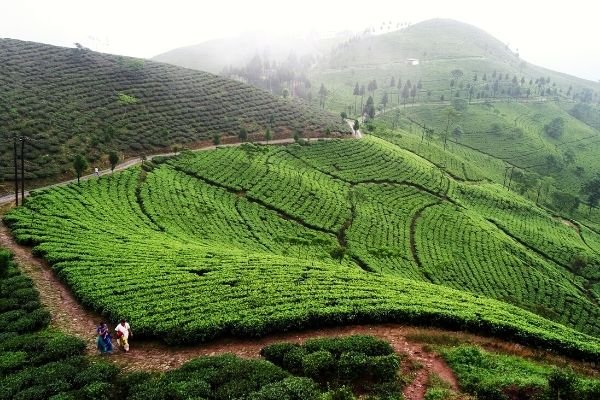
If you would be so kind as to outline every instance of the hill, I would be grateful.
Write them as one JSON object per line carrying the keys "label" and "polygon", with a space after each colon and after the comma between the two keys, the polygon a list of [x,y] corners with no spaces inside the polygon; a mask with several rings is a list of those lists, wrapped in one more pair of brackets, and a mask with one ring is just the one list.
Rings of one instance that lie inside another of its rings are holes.
{"label": "hill", "polygon": [[174,145],[184,146],[212,139],[213,135],[237,136],[242,128],[252,134],[261,135],[269,126],[276,136],[291,136],[291,132],[296,130],[306,135],[319,135],[329,129],[334,132],[347,132],[349,127],[327,113],[316,110],[299,101],[281,99],[250,86],[210,74],[150,61],[93,52],[83,48],[63,48],[2,38],[0,45],[0,119],[2,126],[2,144],[0,152],[0,178],[11,179],[10,166],[12,162],[11,147],[13,134],[29,136],[26,154],[26,175],[28,179],[55,178],[69,173],[72,157],[78,153],[85,154],[94,165],[106,164],[105,155],[110,150],[116,150],[124,156],[141,154],[167,148]]}
{"label": "hill", "polygon": [[256,55],[269,59],[274,62],[282,62],[290,57],[307,58],[313,60],[329,51],[332,47],[345,38],[343,35],[329,39],[322,39],[311,34],[305,37],[285,36],[276,36],[259,32],[253,32],[230,38],[217,39],[190,46],[183,47],[171,50],[153,57],[152,60],[180,66],[220,74],[226,67],[239,67],[246,64]]}
{"label": "hill", "polygon": [[[436,19],[419,23],[393,32],[377,35],[363,34],[339,43],[310,67],[291,63],[286,64],[282,74],[258,60],[228,72],[233,76],[241,75],[250,83],[277,92],[286,89],[295,96],[308,98],[316,105],[336,113],[345,112],[352,117],[370,113],[388,124],[383,129],[403,128],[396,136],[404,136],[408,128],[420,126],[431,129],[427,143],[450,141],[473,157],[486,160],[487,164],[478,166],[478,177],[503,183],[507,168],[516,173],[517,180],[528,181],[526,190],[521,184],[518,191],[535,197],[541,189],[547,191],[545,204],[559,213],[596,224],[600,221],[600,212],[586,210],[590,195],[581,192],[581,188],[599,173],[600,167],[595,156],[600,142],[600,84],[546,69],[526,62],[499,40],[478,28],[454,20]],[[448,169],[446,145],[430,161]],[[546,130],[553,122],[563,127],[558,135],[548,135]],[[448,107],[454,108],[459,115],[451,120],[445,118]],[[428,158],[422,149],[411,145],[411,149]],[[462,134],[458,139],[450,133],[456,130]],[[419,60],[416,66],[406,62],[410,59]],[[421,138],[422,128],[415,135],[417,141]],[[280,82],[276,77],[289,77]],[[373,106],[366,104],[370,97]],[[405,140],[400,145],[409,145]]]}
{"label": "hill", "polygon": [[[586,207],[590,200],[589,194],[580,192],[584,185],[596,177],[600,171],[596,156],[600,142],[599,84],[529,64],[495,38],[476,27],[449,20],[429,20],[389,34],[361,37],[339,45],[310,76],[312,87],[325,86],[328,91],[325,108],[339,112],[343,110],[352,115],[367,113],[366,102],[370,96],[373,102],[370,112],[375,119],[386,123],[378,128],[394,130],[396,143],[408,147],[443,168],[451,168],[461,177],[460,163],[467,159],[478,159],[482,162],[476,168],[479,179],[491,179],[501,184],[507,181],[507,171],[519,181],[512,188],[533,198],[539,197],[556,212],[597,226],[600,216],[597,210]],[[427,144],[437,143],[436,148],[419,146],[427,135]],[[407,59],[419,59],[419,65],[407,65]],[[450,152],[444,142],[453,144]],[[357,85],[362,93],[354,95]],[[449,119],[448,109],[455,112]],[[455,152],[462,152],[456,159]],[[561,129],[553,130],[554,124]]]}
{"label": "hill", "polygon": [[[373,36],[363,36],[341,43],[312,72],[310,76],[313,87],[324,83],[330,92],[330,109],[340,110],[354,104],[353,90],[356,84],[367,87],[370,81],[377,81],[377,89],[369,92],[379,104],[384,93],[400,95],[407,81],[420,85],[415,92],[418,100],[439,101],[442,94],[447,101],[458,93],[461,98],[469,98],[469,88],[474,87],[473,99],[481,96],[499,98],[511,98],[518,97],[529,98],[543,96],[570,99],[583,99],[591,96],[590,100],[597,101],[600,84],[534,65],[522,59],[499,40],[480,29],[454,20],[435,19],[422,22],[394,32]],[[418,59],[418,65],[409,65],[407,59]],[[461,74],[455,77],[450,73],[455,70],[460,70]],[[518,96],[510,90],[519,87]],[[496,80],[500,85],[494,87]]]}
{"label": "hill", "polygon": [[[304,146],[269,147],[248,145],[158,160],[155,164],[71,186],[35,193],[23,207],[11,211],[5,218],[19,242],[34,244],[36,253],[43,255],[83,302],[113,319],[125,316],[134,322],[142,336],[159,336],[171,343],[203,341],[221,335],[262,335],[275,331],[352,322],[413,321],[504,335],[578,356],[597,357],[599,351],[600,317],[597,267],[600,263],[600,236],[589,229],[569,227],[533,203],[496,185],[484,182],[460,182],[420,157],[385,140],[369,136],[363,140],[322,142]],[[579,258],[587,260],[584,265],[573,263]]]}

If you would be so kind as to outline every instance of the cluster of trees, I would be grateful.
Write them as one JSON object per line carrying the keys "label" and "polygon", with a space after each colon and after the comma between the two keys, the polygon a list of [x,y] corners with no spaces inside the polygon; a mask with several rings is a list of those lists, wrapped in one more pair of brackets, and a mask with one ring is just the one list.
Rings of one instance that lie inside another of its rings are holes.
{"label": "cluster of trees", "polygon": [[[355,98],[354,106],[348,106],[348,111],[367,116],[369,118],[374,118],[377,109],[385,113],[387,107],[394,104],[399,105],[402,103],[405,107],[409,100],[414,103],[418,100],[418,96],[424,87],[420,78],[417,83],[412,83],[410,79],[403,82],[401,77],[396,78],[392,76],[388,84],[383,86],[384,91],[377,106],[375,103],[375,93],[380,87],[375,79],[369,81],[367,85],[356,83],[353,90],[353,95]],[[365,104],[364,98],[367,93],[369,96]],[[358,99],[360,96],[360,108],[358,108]]]}
{"label": "cluster of trees", "polygon": [[306,99],[310,101],[312,99],[311,84],[306,75],[307,70],[315,61],[313,55],[305,55],[298,58],[292,51],[286,60],[279,62],[272,60],[265,56],[261,56],[257,54],[244,66],[238,68],[232,67],[226,67],[221,73],[223,76],[239,80],[257,87],[268,91],[273,94],[279,94],[285,97],[298,97]]}
{"label": "cluster of trees", "polygon": [[[450,77],[449,86],[450,96],[468,98],[470,102],[474,98],[479,99],[503,97],[516,98],[528,98],[533,95],[541,97],[550,96],[560,96],[584,102],[600,101],[599,95],[590,89],[584,89],[580,92],[575,92],[572,86],[565,90],[558,86],[556,82],[552,82],[550,77],[527,78],[524,76],[518,77],[514,73],[511,78],[510,73],[500,73],[495,70],[488,76],[487,72],[480,76],[477,72],[470,78],[466,77],[463,71],[459,69],[455,69],[450,72]],[[446,100],[444,95],[440,96],[441,101]]]}

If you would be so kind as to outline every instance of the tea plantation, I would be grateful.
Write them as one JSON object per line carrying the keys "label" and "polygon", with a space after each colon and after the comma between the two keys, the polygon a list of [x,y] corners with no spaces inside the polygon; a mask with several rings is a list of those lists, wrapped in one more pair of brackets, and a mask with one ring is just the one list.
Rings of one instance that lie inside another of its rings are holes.
{"label": "tea plantation", "polygon": [[[34,193],[23,207],[12,210],[5,218],[19,242],[35,245],[35,251],[46,258],[85,305],[107,314],[112,321],[126,316],[142,336],[157,337],[171,343],[199,342],[223,335],[253,336],[292,329],[357,322],[391,321],[429,324],[495,334],[585,358],[600,356],[600,316],[597,268],[600,263],[600,239],[591,231],[578,232],[523,198],[490,183],[458,182],[425,160],[385,140],[369,137],[359,141],[332,141],[282,147],[246,145],[155,160],[154,164],[81,183]],[[571,262],[575,256],[588,260],[584,268],[574,268]]]}
{"label": "tea plantation", "polygon": [[145,60],[99,53],[82,48],[66,48],[8,39],[0,39],[0,123],[4,129],[0,140],[0,180],[12,178],[8,167],[12,160],[12,138],[14,134],[29,136],[26,151],[26,179],[56,178],[70,171],[71,160],[75,154],[82,154],[97,165],[106,164],[105,155],[111,150],[127,155],[141,155],[176,145],[180,147],[204,140],[212,141],[213,135],[236,136],[244,128],[251,138],[254,133],[262,138],[267,127],[277,136],[285,134],[289,137],[294,130],[301,133],[349,132],[348,125],[340,123],[340,119],[296,100],[284,100],[245,84],[206,73]]}

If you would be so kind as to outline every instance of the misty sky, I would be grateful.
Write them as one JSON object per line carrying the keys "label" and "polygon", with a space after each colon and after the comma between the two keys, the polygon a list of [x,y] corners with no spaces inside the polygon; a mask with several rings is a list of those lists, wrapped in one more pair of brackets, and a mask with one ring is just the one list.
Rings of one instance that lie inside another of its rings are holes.
{"label": "misty sky", "polygon": [[375,0],[362,1],[316,0],[303,0],[296,2],[281,0],[195,0],[146,1],[132,0],[20,0],[10,1],[4,0],[0,8],[0,36],[67,46],[77,42],[95,50],[119,54],[148,58],[171,49],[225,36],[234,36],[247,31],[277,32],[281,34],[311,32],[326,35],[345,30],[361,31],[368,26],[378,26],[384,21],[415,23],[430,18],[451,18],[473,24],[487,31],[520,52],[522,58],[536,64],[596,81],[600,80],[600,29],[598,25],[600,17],[600,4],[593,0],[546,1],[500,0],[490,1],[436,0],[391,1]]}

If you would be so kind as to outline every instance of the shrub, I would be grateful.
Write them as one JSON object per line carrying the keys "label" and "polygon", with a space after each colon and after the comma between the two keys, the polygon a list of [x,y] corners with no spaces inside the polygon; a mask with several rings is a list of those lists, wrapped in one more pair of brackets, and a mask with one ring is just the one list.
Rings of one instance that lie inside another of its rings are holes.
{"label": "shrub", "polygon": [[566,370],[554,368],[548,379],[549,393],[552,398],[561,399],[574,399],[578,398],[576,391],[576,386],[577,378],[571,370]]}
{"label": "shrub", "polygon": [[385,356],[378,356],[370,358],[368,368],[370,373],[372,377],[375,382],[383,382],[394,381],[397,377],[398,370],[400,366],[400,361],[397,355],[393,354]]}
{"label": "shrub", "polygon": [[354,400],[355,398],[350,388],[346,387],[340,387],[325,394],[322,399],[325,400]]}
{"label": "shrub", "polygon": [[305,354],[305,350],[299,347],[291,349],[284,357],[281,366],[285,369],[293,373],[299,373],[303,371],[303,358]]}
{"label": "shrub", "polygon": [[17,369],[21,367],[26,363],[27,353],[20,351],[15,352],[4,352],[0,353],[0,375],[3,375],[13,370]]}
{"label": "shrub", "polygon": [[11,260],[12,256],[11,255],[7,250],[1,249],[0,250],[0,277],[2,277],[7,276],[9,267]]}
{"label": "shrub", "polygon": [[341,382],[351,382],[367,375],[366,369],[368,362],[368,358],[365,354],[356,352],[348,352],[341,355],[338,362],[338,376]]}
{"label": "shrub", "polygon": [[112,385],[110,383],[97,381],[89,384],[82,388],[80,392],[82,399],[87,400],[107,400],[111,398]]}
{"label": "shrub", "polygon": [[281,366],[283,365],[283,361],[285,357],[291,350],[300,348],[300,345],[292,343],[277,343],[265,347],[261,349],[260,353],[262,357],[275,364]]}
{"label": "shrub", "polygon": [[328,338],[307,340],[304,346],[307,352],[313,352],[319,350],[324,350],[328,351],[336,356],[346,352],[355,352],[364,354],[368,356],[377,356],[393,354],[394,351],[390,344],[380,339],[371,336],[357,335],[339,338]]}
{"label": "shrub", "polygon": [[265,386],[258,391],[252,394],[248,399],[252,400],[315,400],[320,398],[321,394],[316,385],[313,381],[307,378],[291,377],[278,382]]}
{"label": "shrub", "polygon": [[336,361],[333,356],[329,351],[321,350],[305,355],[302,359],[302,367],[305,375],[319,381],[323,381],[325,377],[330,377],[332,372],[336,369]]}

